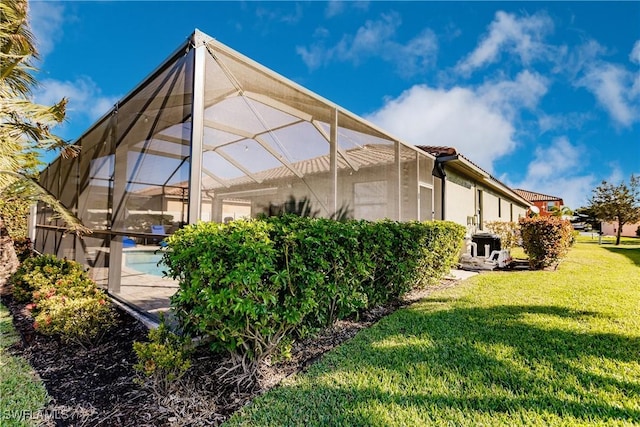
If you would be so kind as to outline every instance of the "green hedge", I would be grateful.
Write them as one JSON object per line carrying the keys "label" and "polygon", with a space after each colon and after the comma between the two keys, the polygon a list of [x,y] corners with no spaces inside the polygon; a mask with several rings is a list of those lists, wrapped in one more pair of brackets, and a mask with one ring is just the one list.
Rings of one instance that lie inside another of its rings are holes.
{"label": "green hedge", "polygon": [[267,357],[279,349],[282,341],[315,306],[314,295],[315,279],[319,274],[311,271],[298,273],[293,281],[291,272],[277,269],[279,258],[285,255],[278,252],[272,238],[274,226],[264,221],[233,221],[228,224],[204,223],[188,226],[178,231],[168,239],[168,251],[164,256],[164,261],[169,268],[169,276],[180,281],[180,289],[172,298],[172,306],[183,330],[189,335],[205,337],[213,350],[225,350],[257,360]]}
{"label": "green hedge", "polygon": [[247,363],[247,359],[257,362],[269,356],[282,353],[290,339],[354,314],[366,308],[385,303],[402,295],[414,287],[434,283],[446,274],[458,253],[465,227],[449,222],[401,222],[387,221],[372,222],[353,220],[342,222],[326,219],[283,215],[256,220],[238,220],[227,224],[201,223],[183,228],[168,238],[168,248],[163,260],[168,267],[168,275],[180,282],[180,289],[172,299],[172,306],[181,327],[187,334],[204,338],[214,350],[226,350]]}

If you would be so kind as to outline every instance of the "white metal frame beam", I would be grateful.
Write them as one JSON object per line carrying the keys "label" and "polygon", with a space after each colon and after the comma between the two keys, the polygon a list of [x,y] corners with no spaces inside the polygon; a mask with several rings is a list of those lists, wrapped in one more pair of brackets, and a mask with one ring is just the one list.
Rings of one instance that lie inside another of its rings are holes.
{"label": "white metal frame beam", "polygon": [[[359,167],[350,157],[345,150],[341,149],[336,142],[336,147],[337,151],[343,159],[349,166],[353,171],[358,171]],[[331,136],[327,134],[325,130],[324,130],[319,122],[314,119],[311,123],[325,139],[329,143],[331,144]],[[337,138],[336,141],[337,143]]]}
{"label": "white metal frame beam", "polygon": [[188,215],[188,222],[191,224],[195,223],[200,219],[201,209],[202,164],[203,154],[204,124],[204,108],[206,45],[198,37],[194,37],[195,49],[193,75],[192,110],[191,142],[189,192]]}

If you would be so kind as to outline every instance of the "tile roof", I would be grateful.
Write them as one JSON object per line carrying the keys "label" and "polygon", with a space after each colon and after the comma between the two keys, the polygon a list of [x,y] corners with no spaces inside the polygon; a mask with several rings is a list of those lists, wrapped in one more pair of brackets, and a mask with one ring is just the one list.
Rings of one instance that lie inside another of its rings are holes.
{"label": "tile roof", "polygon": [[416,147],[435,156],[446,155],[454,155],[458,154],[456,149],[454,147],[442,146],[434,146],[416,145]]}
{"label": "tile roof", "polygon": [[436,157],[451,156],[456,155],[460,158],[462,158],[479,170],[486,174],[491,180],[497,183],[506,188],[518,196],[522,197],[525,201],[530,202],[530,201],[515,190],[510,187],[483,169],[478,165],[472,161],[467,157],[458,152],[455,147],[443,146],[436,146],[416,145],[416,147]]}
{"label": "tile roof", "polygon": [[525,199],[530,202],[534,202],[538,201],[542,202],[547,201],[562,201],[562,198],[554,196],[547,195],[526,190],[520,189],[514,189],[515,192]]}

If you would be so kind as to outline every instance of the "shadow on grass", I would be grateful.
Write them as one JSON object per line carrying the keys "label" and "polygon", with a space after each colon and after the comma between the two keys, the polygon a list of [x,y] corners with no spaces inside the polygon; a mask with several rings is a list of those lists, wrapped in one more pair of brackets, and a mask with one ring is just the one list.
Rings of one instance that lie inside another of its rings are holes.
{"label": "shadow on grass", "polygon": [[605,249],[613,253],[624,255],[632,261],[638,266],[640,266],[640,245],[635,247],[605,247]]}
{"label": "shadow on grass", "polygon": [[[308,382],[279,387],[263,402],[254,402],[263,412],[264,419],[275,417],[287,424],[321,425],[325,422],[346,425],[384,425],[382,415],[408,411],[428,423],[460,423],[460,418],[472,425],[476,416],[491,417],[502,414],[517,423],[535,414],[533,420],[542,424],[549,415],[560,417],[553,422],[609,424],[640,422],[640,384],[636,378],[626,379],[622,371],[608,372],[605,363],[640,363],[640,338],[620,335],[575,331],[553,326],[586,322],[602,314],[553,306],[499,306],[487,308],[457,308],[439,311],[440,302],[427,300],[416,308],[397,312],[324,359],[320,366],[309,371]],[[625,402],[618,401],[618,396],[626,396]],[[396,384],[390,390],[386,382]]]}

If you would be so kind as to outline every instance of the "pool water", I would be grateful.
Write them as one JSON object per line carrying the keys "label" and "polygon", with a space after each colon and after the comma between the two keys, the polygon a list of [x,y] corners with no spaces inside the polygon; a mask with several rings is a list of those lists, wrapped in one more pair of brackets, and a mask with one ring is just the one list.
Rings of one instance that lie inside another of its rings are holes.
{"label": "pool water", "polygon": [[163,254],[160,252],[156,253],[151,251],[125,251],[123,255],[126,267],[137,271],[143,273],[160,277],[163,277],[163,270],[166,270],[166,266],[162,262],[159,266]]}

